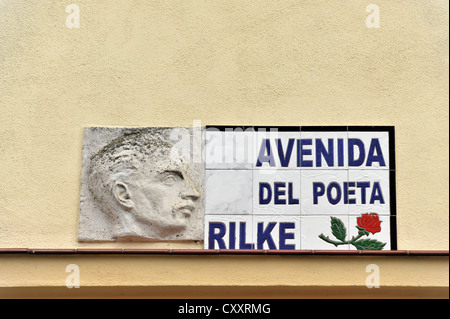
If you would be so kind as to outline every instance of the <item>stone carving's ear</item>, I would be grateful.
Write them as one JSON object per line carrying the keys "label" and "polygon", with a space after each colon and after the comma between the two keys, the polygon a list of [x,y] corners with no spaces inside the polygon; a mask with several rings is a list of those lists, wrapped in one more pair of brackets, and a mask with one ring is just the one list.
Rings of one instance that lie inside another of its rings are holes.
{"label": "stone carving's ear", "polygon": [[131,198],[131,194],[126,184],[125,184],[121,182],[116,182],[113,189],[113,193],[115,198],[121,206],[125,207],[125,208],[129,209],[133,208],[134,204]]}

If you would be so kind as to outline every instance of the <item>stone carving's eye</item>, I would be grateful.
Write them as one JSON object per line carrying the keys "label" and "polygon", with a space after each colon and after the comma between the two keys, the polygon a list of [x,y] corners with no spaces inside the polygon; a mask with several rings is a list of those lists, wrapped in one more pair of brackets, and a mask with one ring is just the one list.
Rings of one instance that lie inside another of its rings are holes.
{"label": "stone carving's eye", "polygon": [[168,186],[172,186],[176,181],[176,177],[172,175],[168,175],[170,176],[166,176],[163,180],[163,183]]}
{"label": "stone carving's eye", "polygon": [[164,172],[163,173],[163,177],[161,181],[165,184],[165,185],[170,186],[174,185],[177,181],[184,180],[183,174],[179,171],[175,170],[168,170]]}

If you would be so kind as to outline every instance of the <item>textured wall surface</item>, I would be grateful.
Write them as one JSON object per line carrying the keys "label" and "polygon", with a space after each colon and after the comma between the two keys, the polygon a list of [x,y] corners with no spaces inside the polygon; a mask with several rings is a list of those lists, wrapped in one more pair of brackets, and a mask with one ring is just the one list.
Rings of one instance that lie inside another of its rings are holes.
{"label": "textured wall surface", "polygon": [[[21,0],[0,2],[0,247],[66,248],[81,247],[127,247],[154,248],[169,247],[167,243],[121,243],[89,244],[77,242],[80,190],[83,128],[87,126],[190,126],[193,120],[201,120],[203,125],[227,124],[246,125],[391,125],[396,126],[398,249],[449,249],[449,195],[448,24],[448,2],[444,0],[428,1],[398,1],[376,0],[381,12],[380,29],[368,29],[365,24],[367,3],[359,0],[343,1],[305,1],[293,0],[271,1],[86,1]],[[67,29],[65,7],[74,2],[80,7],[81,25],[79,29]],[[202,243],[174,243],[171,248],[202,248]]]}
{"label": "textured wall surface", "polygon": [[[105,256],[98,258],[91,256],[35,256],[30,257],[24,256],[0,256],[0,272],[7,275],[0,277],[0,297],[2,293],[2,287],[64,287],[66,294],[75,294],[74,290],[65,288],[65,281],[68,274],[65,270],[68,264],[80,265],[80,292],[89,287],[115,286],[124,287],[184,287],[191,288],[195,286],[237,287],[241,286],[264,287],[330,287],[334,286],[361,287],[369,296],[379,290],[386,294],[387,287],[398,287],[406,290],[416,287],[447,287],[447,299],[448,297],[448,257],[377,257],[365,256],[361,258],[337,256],[331,261],[327,256],[304,256],[299,258],[295,256],[167,256],[128,256],[124,258],[115,256]],[[368,264],[377,264],[380,268],[380,289],[367,289],[365,284],[368,273],[364,271]],[[266,297],[277,293],[265,291]],[[191,291],[190,299],[197,296]],[[24,272],[17,272],[18,265]],[[224,288],[222,293],[227,293]]]}

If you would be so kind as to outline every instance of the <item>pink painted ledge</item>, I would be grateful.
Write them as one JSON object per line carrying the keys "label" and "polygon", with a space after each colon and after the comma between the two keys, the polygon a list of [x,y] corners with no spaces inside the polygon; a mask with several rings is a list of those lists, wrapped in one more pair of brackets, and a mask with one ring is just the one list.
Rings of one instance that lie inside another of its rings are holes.
{"label": "pink painted ledge", "polygon": [[118,255],[137,255],[135,254],[147,255],[235,255],[303,255],[356,256],[445,256],[449,257],[449,250],[261,250],[213,249],[210,250],[206,249],[83,249],[41,249],[19,248],[0,248],[0,254],[36,254],[59,255],[65,254],[74,255],[88,254],[95,255],[101,254]]}

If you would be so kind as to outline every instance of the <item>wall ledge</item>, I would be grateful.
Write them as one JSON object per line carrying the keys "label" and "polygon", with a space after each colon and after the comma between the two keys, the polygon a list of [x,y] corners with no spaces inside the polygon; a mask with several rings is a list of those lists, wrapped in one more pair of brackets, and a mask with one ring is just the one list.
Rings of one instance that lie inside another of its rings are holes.
{"label": "wall ledge", "polygon": [[[240,287],[230,286],[173,286],[169,287],[163,286],[146,287],[130,286],[100,287],[83,287],[79,289],[69,289],[65,287],[0,287],[0,298],[5,299],[51,299],[118,298],[122,299],[129,298],[143,298],[150,299],[159,309],[161,305],[168,310],[175,310],[192,299],[206,299],[205,304],[212,304],[216,298],[219,304],[240,299],[260,299],[273,305],[283,306],[290,310],[292,305],[290,300],[295,299],[449,299],[448,287],[383,287],[379,289],[369,289],[365,287],[354,287],[342,286],[332,287],[324,286],[297,287],[279,286],[274,286],[244,286]],[[295,307],[298,307],[299,300],[295,300]],[[293,312],[289,311],[286,316]]]}
{"label": "wall ledge", "polygon": [[449,250],[358,250],[249,250],[217,249],[213,250],[203,249],[83,249],[43,249],[21,248],[0,248],[0,254],[38,254],[59,255],[68,254],[73,255],[84,254],[91,254],[96,255],[100,254],[117,255],[134,255],[138,254],[145,255],[200,255],[297,255],[301,256],[308,255],[322,255],[359,256],[442,256],[449,257]]}

